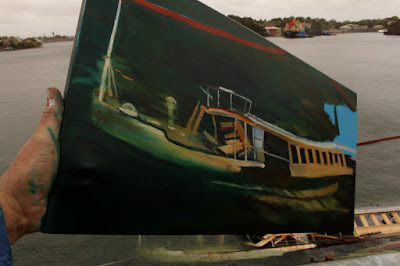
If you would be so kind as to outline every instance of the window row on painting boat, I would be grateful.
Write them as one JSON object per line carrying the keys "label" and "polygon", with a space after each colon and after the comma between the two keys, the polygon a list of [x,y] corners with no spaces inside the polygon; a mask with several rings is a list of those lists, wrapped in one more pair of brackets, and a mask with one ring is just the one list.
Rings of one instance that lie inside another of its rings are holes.
{"label": "window row on painting boat", "polygon": [[340,150],[322,150],[314,148],[310,148],[300,147],[298,145],[290,144],[291,159],[291,163],[300,164],[308,164],[337,165],[343,167],[347,167],[343,152]]}

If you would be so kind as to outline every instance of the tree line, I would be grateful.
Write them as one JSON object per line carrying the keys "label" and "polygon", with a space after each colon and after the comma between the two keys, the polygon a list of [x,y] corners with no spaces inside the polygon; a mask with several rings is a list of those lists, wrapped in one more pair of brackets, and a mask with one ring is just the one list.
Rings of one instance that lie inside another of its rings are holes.
{"label": "tree line", "polygon": [[0,37],[0,51],[15,50],[33,48],[37,48],[42,46],[42,43],[33,38],[19,39],[15,37],[11,36],[10,37],[6,36],[2,36],[4,37]]}
{"label": "tree line", "polygon": [[[309,23],[313,26],[307,30],[309,34],[321,34],[325,31],[332,29],[338,29],[342,26],[350,24],[356,24],[360,26],[367,26],[370,30],[376,25],[381,25],[387,29],[392,28],[396,28],[397,23],[400,23],[399,17],[395,16],[382,19],[365,19],[358,21],[352,21],[348,20],[341,22],[336,21],[335,19],[329,20],[322,18],[300,17],[296,17],[274,18],[270,20],[255,20],[250,17],[241,17],[233,15],[229,15],[230,18],[240,23],[261,35],[266,36],[265,27],[269,26],[273,26],[281,28],[284,28],[289,21],[294,18],[299,21],[303,23]],[[396,24],[393,27],[392,24]]]}
{"label": "tree line", "polygon": [[388,25],[386,29],[387,29],[386,35],[400,35],[400,20],[398,20],[393,22]]}

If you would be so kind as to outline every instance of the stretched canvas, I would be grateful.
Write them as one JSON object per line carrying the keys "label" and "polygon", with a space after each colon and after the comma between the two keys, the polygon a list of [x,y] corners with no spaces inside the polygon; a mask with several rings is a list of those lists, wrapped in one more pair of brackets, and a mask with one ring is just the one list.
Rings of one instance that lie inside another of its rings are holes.
{"label": "stretched canvas", "polygon": [[356,94],[267,40],[196,0],[84,0],[65,95],[65,115],[60,136],[61,156],[59,171],[50,194],[47,213],[41,231],[52,233],[145,234],[188,234],[310,232],[352,233],[353,227],[356,143]]}

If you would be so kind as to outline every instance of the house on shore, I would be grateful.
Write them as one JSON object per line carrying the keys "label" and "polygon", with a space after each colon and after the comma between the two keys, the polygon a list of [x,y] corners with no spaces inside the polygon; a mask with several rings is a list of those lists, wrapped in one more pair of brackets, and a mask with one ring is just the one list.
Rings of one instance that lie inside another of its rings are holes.
{"label": "house on shore", "polygon": [[282,36],[282,29],[278,27],[272,26],[268,27],[265,27],[266,33],[267,36],[270,37],[278,37]]}

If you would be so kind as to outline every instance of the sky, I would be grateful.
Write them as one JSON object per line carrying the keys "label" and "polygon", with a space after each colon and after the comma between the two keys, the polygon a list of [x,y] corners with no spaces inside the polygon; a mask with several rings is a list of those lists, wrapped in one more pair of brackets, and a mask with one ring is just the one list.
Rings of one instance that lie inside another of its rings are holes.
{"label": "sky", "polygon": [[[200,0],[204,3],[226,15],[230,14],[268,20],[279,17],[299,16],[316,18],[335,19],[338,21],[383,18],[395,16],[400,16],[400,0],[296,0]],[[53,32],[60,35],[74,35],[76,30],[82,0],[0,0],[0,36],[18,36],[22,37],[39,36],[51,36]]]}

